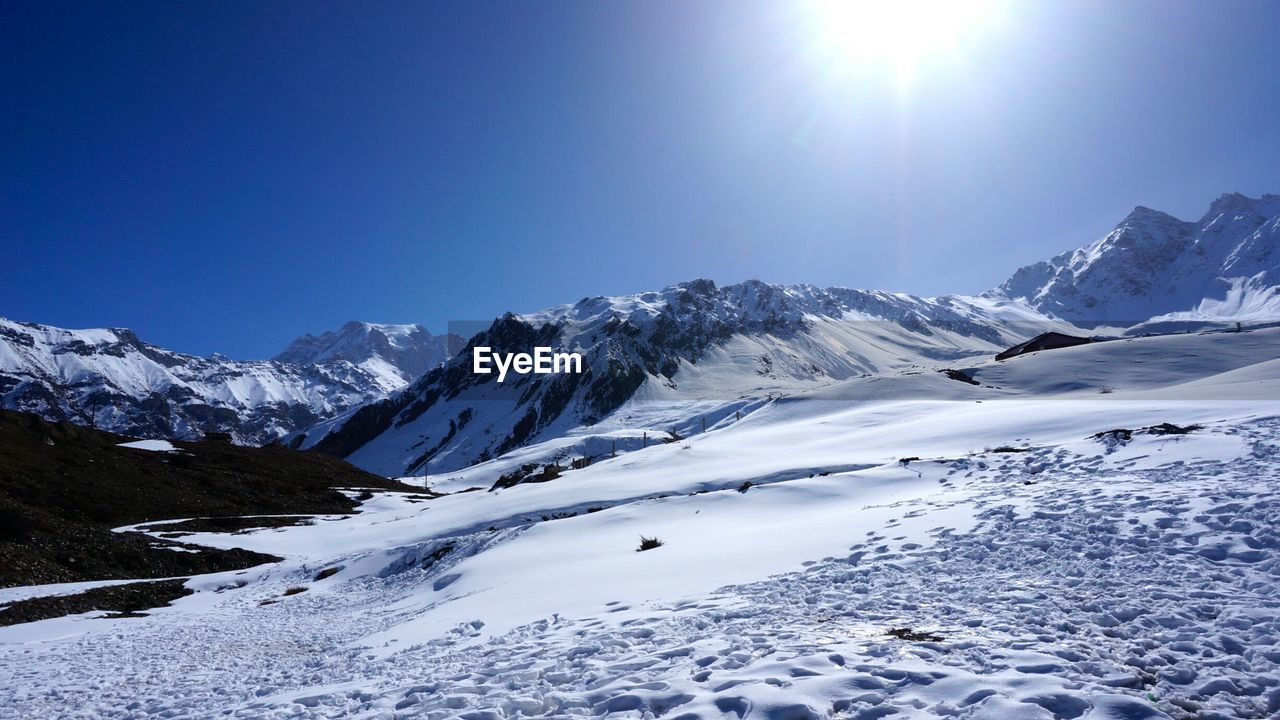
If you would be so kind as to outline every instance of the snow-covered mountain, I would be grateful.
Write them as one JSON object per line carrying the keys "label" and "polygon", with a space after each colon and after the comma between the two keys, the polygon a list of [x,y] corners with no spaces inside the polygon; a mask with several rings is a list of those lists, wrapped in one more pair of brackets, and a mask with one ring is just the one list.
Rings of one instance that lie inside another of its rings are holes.
{"label": "snow-covered mountain", "polygon": [[1164,213],[1139,206],[1104,237],[1084,247],[1020,269],[990,295],[1021,300],[1043,312],[1082,325],[1128,326],[1160,316],[1190,320],[1280,320],[1280,203],[1280,196],[1268,194],[1255,199],[1235,193],[1221,195],[1198,221],[1183,221]]}
{"label": "snow-covered mountain", "polygon": [[275,361],[297,365],[318,365],[344,361],[360,367],[376,378],[387,392],[402,387],[444,361],[448,356],[449,336],[435,336],[419,324],[392,325],[350,321],[336,331],[327,331],[318,336],[306,334],[296,339],[282,352],[274,357]]}
{"label": "snow-covered mountain", "polygon": [[[256,567],[164,580],[177,595],[158,595],[142,576],[0,589],[0,717],[328,717],[373,718],[664,717],[688,720],[860,718],[1202,719],[1280,717],[1280,535],[1280,326],[1252,322],[1273,284],[1274,220],[1245,233],[1251,211],[1225,210],[1201,224],[1131,216],[1110,238],[1061,261],[1040,292],[1018,295],[1045,308],[1071,299],[1067,280],[1094,288],[1095,307],[1157,313],[1170,272],[1187,281],[1222,276],[1240,298],[1203,296],[1194,313],[1250,319],[1249,327],[1104,339],[996,360],[995,351],[1042,331],[1084,332],[998,290],[980,297],[933,298],[801,285],[683,283],[659,292],[603,298],[497,319],[459,353],[389,398],[354,408],[289,438],[388,474],[432,472],[419,493],[341,489],[361,506],[351,514],[142,522],[113,531],[277,557]],[[111,377],[145,386],[204,368],[190,387],[241,391],[250,379],[214,384],[219,373],[253,375],[255,364],[182,356],[143,344],[126,331],[66,331],[7,322],[0,356],[47,360],[56,382]],[[506,378],[472,374],[469,349],[477,344],[515,352],[545,345],[584,353],[587,373]],[[358,347],[339,359],[313,338],[307,356],[330,364],[259,363],[262,375],[338,367],[360,372]],[[202,453],[169,445],[128,443],[119,452],[153,452],[200,466]],[[1245,238],[1214,261],[1215,232]]]}
{"label": "snow-covered mountain", "polygon": [[[567,437],[561,452],[594,455],[656,439],[688,434],[741,415],[775,395],[877,372],[934,365],[996,351],[1049,327],[1045,318],[1019,303],[960,297],[929,299],[877,291],[771,285],[756,280],[720,288],[708,280],[695,280],[654,292],[618,297],[594,297],[525,316],[507,314],[471,340],[463,351],[398,394],[323,423],[288,440],[293,445],[333,453],[374,472],[396,475],[448,472],[484,461],[536,441]],[[471,346],[488,346],[499,352],[528,352],[539,345],[583,354],[583,374],[509,376],[505,381],[472,372]],[[1075,331],[1062,323],[1051,327]]]}
{"label": "snow-covered mountain", "polygon": [[289,439],[293,444],[334,453],[376,473],[392,474],[448,473],[530,444],[561,437],[563,454],[597,455],[648,437],[670,438],[737,416],[769,397],[856,376],[920,366],[936,368],[950,360],[996,350],[1050,329],[1081,335],[1099,325],[1126,327],[1155,320],[1280,320],[1280,196],[1224,194],[1200,220],[1191,223],[1140,206],[1103,238],[1078,250],[1020,269],[1001,287],[978,298],[955,296],[927,299],[883,292],[769,285],[755,281],[719,288],[705,279],[681,284],[659,292],[612,298],[598,297],[528,315],[502,317],[472,343],[518,353],[539,345],[583,352],[588,366],[584,375],[520,376],[499,385],[494,377],[471,373],[469,348],[398,395],[328,421]]}
{"label": "snow-covered mountain", "polygon": [[[435,357],[428,352],[431,341],[409,330],[401,334],[367,331],[368,349],[362,350],[353,332],[322,347],[332,332],[312,341],[317,354],[316,362],[236,361],[217,355],[207,358],[174,352],[145,342],[128,329],[72,330],[0,319],[0,407],[36,413],[50,420],[67,420],[134,436],[192,439],[209,432],[228,432],[240,443],[260,445],[372,400],[404,385],[410,369]],[[380,354],[384,345],[403,350],[411,362],[402,367],[391,364],[401,356]],[[302,358],[306,349],[299,340],[284,354]],[[413,339],[398,347],[388,336]]]}
{"label": "snow-covered mountain", "polygon": [[[536,313],[501,317],[450,358],[463,339],[433,335],[420,326],[351,322],[336,331],[301,336],[273,360],[244,362],[184,355],[148,345],[126,330],[67,330],[5,321],[0,328],[0,390],[4,406],[134,434],[184,438],[215,430],[233,433],[240,442],[261,443],[287,436],[293,446],[320,449],[387,475],[451,472],[528,445],[559,437],[563,454],[598,455],[654,437],[668,439],[736,418],[770,398],[865,374],[940,367],[958,359],[997,351],[1049,329],[1080,335],[1083,328],[1188,320],[1280,321],[1280,196],[1227,194],[1215,201],[1202,219],[1191,223],[1139,206],[1107,236],[1078,250],[1020,269],[999,288],[978,297],[948,296],[932,299],[876,291],[769,285],[755,280],[722,288],[702,279],[636,295],[589,298]],[[470,366],[471,345],[487,345],[500,352],[526,352],[539,345],[584,354],[584,374],[514,376],[499,384],[495,375],[474,375]]]}
{"label": "snow-covered mountain", "polygon": [[[1280,711],[1280,612],[1276,590],[1280,553],[1279,328],[1104,341],[997,362],[989,357],[957,365],[981,386],[926,372],[857,377],[778,400],[729,426],[564,472],[558,479],[488,492],[366,494],[359,513],[246,532],[195,530],[183,542],[276,555],[280,562],[190,578],[174,604],[116,621],[105,609],[0,628],[0,718],[506,718],[567,717],[772,720],[829,718],[1161,720],[1274,719]],[[0,589],[0,605],[78,593],[127,579]],[[182,526],[152,522],[142,525],[161,540]],[[662,546],[637,553],[640,536],[659,538]],[[1096,380],[1112,382],[1114,392],[1098,393]]]}

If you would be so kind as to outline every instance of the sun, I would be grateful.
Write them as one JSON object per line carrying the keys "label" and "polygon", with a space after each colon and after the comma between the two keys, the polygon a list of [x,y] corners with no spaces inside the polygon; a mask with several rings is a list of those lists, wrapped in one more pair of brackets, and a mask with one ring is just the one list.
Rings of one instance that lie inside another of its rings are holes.
{"label": "sun", "polygon": [[980,30],[993,24],[998,18],[998,0],[811,0],[807,4],[807,21],[812,25],[818,51],[838,70],[852,70],[873,67],[884,67],[895,73],[900,81],[909,81],[926,62],[952,60]]}

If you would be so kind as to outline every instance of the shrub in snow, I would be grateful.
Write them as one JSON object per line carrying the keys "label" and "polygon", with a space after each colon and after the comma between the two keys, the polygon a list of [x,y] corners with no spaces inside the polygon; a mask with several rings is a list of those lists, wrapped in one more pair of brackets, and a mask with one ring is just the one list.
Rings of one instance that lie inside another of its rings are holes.
{"label": "shrub in snow", "polygon": [[661,546],[665,543],[656,537],[647,537],[641,536],[641,541],[639,546],[637,552],[647,551]]}

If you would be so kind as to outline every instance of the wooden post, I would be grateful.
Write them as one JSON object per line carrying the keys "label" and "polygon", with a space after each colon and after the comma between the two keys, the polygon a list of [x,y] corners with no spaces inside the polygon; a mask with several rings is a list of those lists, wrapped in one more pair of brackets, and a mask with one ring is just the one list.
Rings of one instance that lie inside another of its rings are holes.
{"label": "wooden post", "polygon": [[610,457],[612,458],[616,456],[616,439],[611,440],[611,448]]}
{"label": "wooden post", "polygon": [[735,411],[735,422],[739,421],[740,419],[740,411],[736,410]]}
{"label": "wooden post", "polygon": [[704,415],[701,419],[701,429],[702,433],[706,433],[706,418]]}
{"label": "wooden post", "polygon": [[647,448],[647,431],[645,431],[642,435],[642,449]]}

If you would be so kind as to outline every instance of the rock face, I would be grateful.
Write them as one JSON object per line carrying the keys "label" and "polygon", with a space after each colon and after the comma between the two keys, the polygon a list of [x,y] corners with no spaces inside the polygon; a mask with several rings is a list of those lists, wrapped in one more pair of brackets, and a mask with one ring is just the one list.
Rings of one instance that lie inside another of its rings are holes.
{"label": "rock face", "polygon": [[1043,312],[1083,326],[1103,324],[1127,326],[1176,312],[1184,318],[1274,320],[1280,318],[1280,195],[1251,198],[1235,193],[1220,196],[1199,221],[1186,221],[1140,206],[1104,237],[1083,248],[1020,269],[990,295],[1020,300]]}
{"label": "rock face", "polygon": [[[900,294],[807,286],[782,286],[753,281],[719,288],[710,280],[695,280],[654,292],[618,297],[594,297],[526,316],[505,315],[468,342],[463,351],[398,394],[288,438],[290,444],[335,454],[385,476],[446,472],[489,459],[532,442],[588,431],[599,424],[625,425],[622,415],[634,418],[634,426],[681,430],[679,423],[709,409],[887,369],[900,368],[925,359],[946,359],[993,353],[1044,328],[1020,333],[1012,325],[1044,320],[1016,303],[1003,308],[970,298],[947,297],[929,300]],[[496,375],[474,374],[471,347],[485,346],[502,353],[528,352],[539,346],[581,353],[584,367],[582,374],[510,375],[500,384]],[[664,416],[654,409],[665,404],[685,408]]]}
{"label": "rock face", "polygon": [[[0,407],[35,413],[51,421],[69,421],[132,436],[196,439],[207,433],[227,433],[239,444],[261,445],[370,401],[380,399],[405,383],[397,373],[409,374],[373,353],[361,363],[335,356],[319,362],[300,364],[278,361],[234,361],[218,356],[206,358],[178,353],[146,343],[127,329],[72,330],[0,319]],[[429,363],[430,354],[422,353],[413,357]],[[355,354],[354,343],[344,349]]]}
{"label": "rock face", "polygon": [[1011,347],[995,356],[996,361],[1004,360],[1029,353],[1076,346],[1093,342],[1092,338],[1074,336],[1056,332],[1047,332]]}
{"label": "rock face", "polygon": [[327,331],[318,336],[307,334],[298,338],[273,359],[279,362],[297,365],[319,365],[345,361],[361,368],[378,377],[388,391],[397,389],[414,380],[447,359],[450,336],[434,335],[418,324],[394,325],[350,321],[336,331]]}

